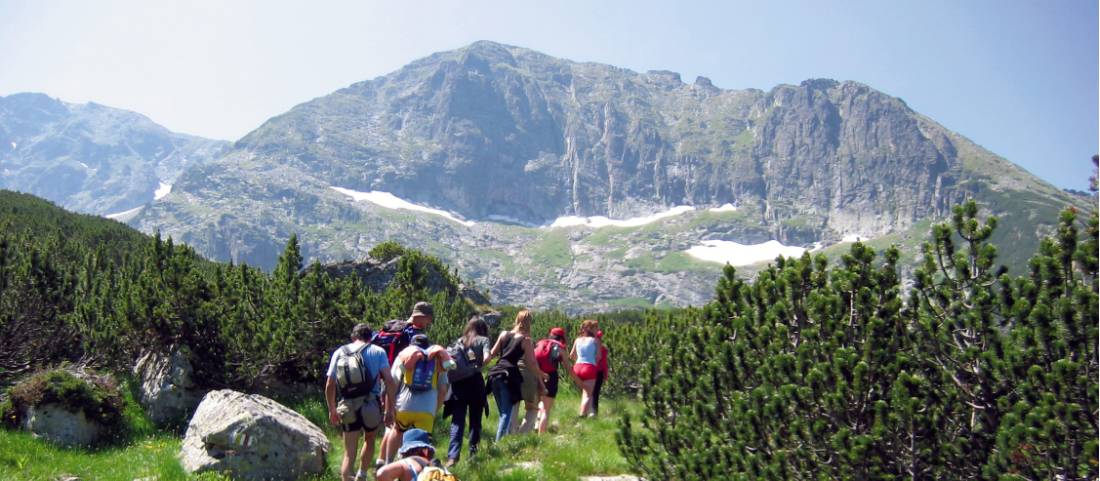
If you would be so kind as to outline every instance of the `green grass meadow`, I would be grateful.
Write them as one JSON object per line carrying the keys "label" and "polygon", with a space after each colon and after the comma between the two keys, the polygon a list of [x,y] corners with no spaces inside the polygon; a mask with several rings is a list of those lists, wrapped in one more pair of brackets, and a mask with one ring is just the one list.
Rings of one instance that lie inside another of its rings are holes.
{"label": "green grass meadow", "polygon": [[[479,454],[473,458],[467,457],[465,443],[461,462],[452,470],[462,481],[572,480],[581,476],[625,474],[631,472],[615,443],[618,419],[627,409],[635,413],[641,407],[633,401],[606,398],[601,401],[601,417],[581,419],[576,416],[579,396],[575,389],[563,387],[552,414],[550,432],[542,435],[532,433],[508,436],[498,444],[493,442],[498,416],[495,403],[490,403],[491,415],[483,419],[482,441]],[[156,431],[132,401],[126,416],[132,427],[130,436],[112,446],[94,449],[62,448],[22,432],[0,430],[0,480],[54,480],[73,475],[83,480],[128,481],[145,478],[160,481],[209,481],[230,479],[213,472],[191,477],[183,471],[176,458],[180,448],[182,435]],[[320,481],[339,481],[339,467],[343,453],[343,445],[339,433],[328,424],[323,400],[319,391],[316,395],[280,400],[324,429],[332,445],[328,457],[329,472],[316,479]],[[437,457],[445,459],[449,438],[449,418],[437,419],[433,438],[437,447]]]}

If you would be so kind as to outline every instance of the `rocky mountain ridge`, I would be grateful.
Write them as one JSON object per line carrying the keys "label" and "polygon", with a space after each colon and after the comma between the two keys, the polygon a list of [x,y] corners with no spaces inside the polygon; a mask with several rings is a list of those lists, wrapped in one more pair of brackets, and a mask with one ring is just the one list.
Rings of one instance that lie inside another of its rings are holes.
{"label": "rocky mountain ridge", "polygon": [[94,103],[80,104],[67,103],[39,93],[22,93],[0,97],[0,188],[19,190],[51,200],[68,209],[84,213],[111,214],[133,209],[167,193],[178,174],[192,164],[210,160],[222,154],[229,143],[171,132],[140,114]]}
{"label": "rocky mountain ridge", "polygon": [[[239,141],[220,158],[190,168],[180,176],[171,195],[153,204],[131,223],[144,231],[161,230],[213,257],[270,266],[286,238],[297,232],[307,257],[330,261],[359,258],[379,241],[394,240],[440,257],[490,290],[494,300],[540,306],[564,304],[606,308],[621,304],[698,304],[708,299],[719,266],[683,256],[702,241],[733,241],[749,245],[775,240],[789,246],[831,245],[847,237],[916,239],[929,223],[966,198],[976,198],[1004,218],[1002,233],[1024,253],[1066,204],[1090,207],[910,109],[903,101],[861,84],[818,79],[762,90],[723,90],[703,77],[688,85],[672,72],[638,73],[612,66],[563,60],[525,49],[481,41],[467,47],[418,60],[397,71],[311,100],[271,119]],[[694,206],[698,213],[633,228],[536,228],[563,216],[633,217],[664,211],[677,206]],[[454,213],[463,223],[350,198],[333,187],[360,192],[385,192],[410,203]],[[737,209],[730,215],[709,215],[704,209],[729,204]]]}

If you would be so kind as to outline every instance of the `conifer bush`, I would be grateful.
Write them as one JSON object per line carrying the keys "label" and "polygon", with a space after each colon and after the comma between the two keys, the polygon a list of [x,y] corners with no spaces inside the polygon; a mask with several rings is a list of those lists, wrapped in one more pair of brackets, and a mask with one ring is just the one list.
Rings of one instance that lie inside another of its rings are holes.
{"label": "conifer bush", "polygon": [[1093,213],[1081,237],[1077,212],[1064,212],[1057,236],[1043,241],[1025,276],[1013,277],[996,264],[996,248],[988,242],[997,219],[980,219],[974,202],[957,206],[950,223],[935,226],[910,290],[902,287],[895,248],[879,253],[857,242],[835,267],[822,256],[778,260],[749,284],[737,279],[733,267],[727,267],[716,291],[717,298],[680,334],[655,345],[641,387],[645,416],[623,419],[617,440],[625,456],[648,479],[1097,479],[1097,219]]}
{"label": "conifer bush", "polygon": [[[291,238],[271,275],[250,266],[206,262],[191,249],[157,235],[148,237],[113,221],[72,214],[30,196],[0,192],[0,282],[0,364],[0,388],[8,385],[40,368],[72,360],[119,372],[128,372],[144,350],[170,350],[182,345],[190,348],[196,379],[209,388],[231,387],[247,390],[270,378],[286,384],[320,383],[331,350],[347,341],[351,326],[364,321],[378,329],[386,319],[405,318],[416,301],[427,300],[436,306],[434,330],[458,332],[473,308],[458,295],[458,276],[435,258],[390,242],[379,248],[382,252],[401,255],[394,284],[383,292],[368,291],[354,275],[334,280],[317,264],[305,267],[296,235]],[[442,286],[426,286],[427,278],[442,279]]]}

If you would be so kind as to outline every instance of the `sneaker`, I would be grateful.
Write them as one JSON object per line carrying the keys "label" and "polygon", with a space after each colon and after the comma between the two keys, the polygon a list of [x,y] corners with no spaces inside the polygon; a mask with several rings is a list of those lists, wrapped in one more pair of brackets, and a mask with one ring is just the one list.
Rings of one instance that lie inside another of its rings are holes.
{"label": "sneaker", "polygon": [[453,466],[457,464],[458,460],[453,458],[449,458],[444,465],[445,468],[449,469],[453,467]]}
{"label": "sneaker", "polygon": [[376,470],[381,468],[385,466],[386,463],[381,459],[376,459],[374,466]]}

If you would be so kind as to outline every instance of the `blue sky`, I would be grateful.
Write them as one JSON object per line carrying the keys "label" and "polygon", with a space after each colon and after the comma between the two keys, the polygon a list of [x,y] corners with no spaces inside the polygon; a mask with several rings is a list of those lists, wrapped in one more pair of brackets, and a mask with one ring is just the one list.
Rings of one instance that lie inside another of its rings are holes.
{"label": "blue sky", "polygon": [[215,138],[236,139],[288,108],[355,82],[386,74],[417,58],[484,39],[535,49],[558,57],[611,64],[636,70],[663,69],[679,72],[686,81],[706,75],[720,88],[760,88],[820,77],[858,81],[903,99],[915,109],[1060,187],[1085,189],[1098,143],[1098,21],[1097,1],[758,1],[444,1],[264,2],[0,1],[0,95],[33,90],[73,102],[91,101],[138,111],[173,130]]}

